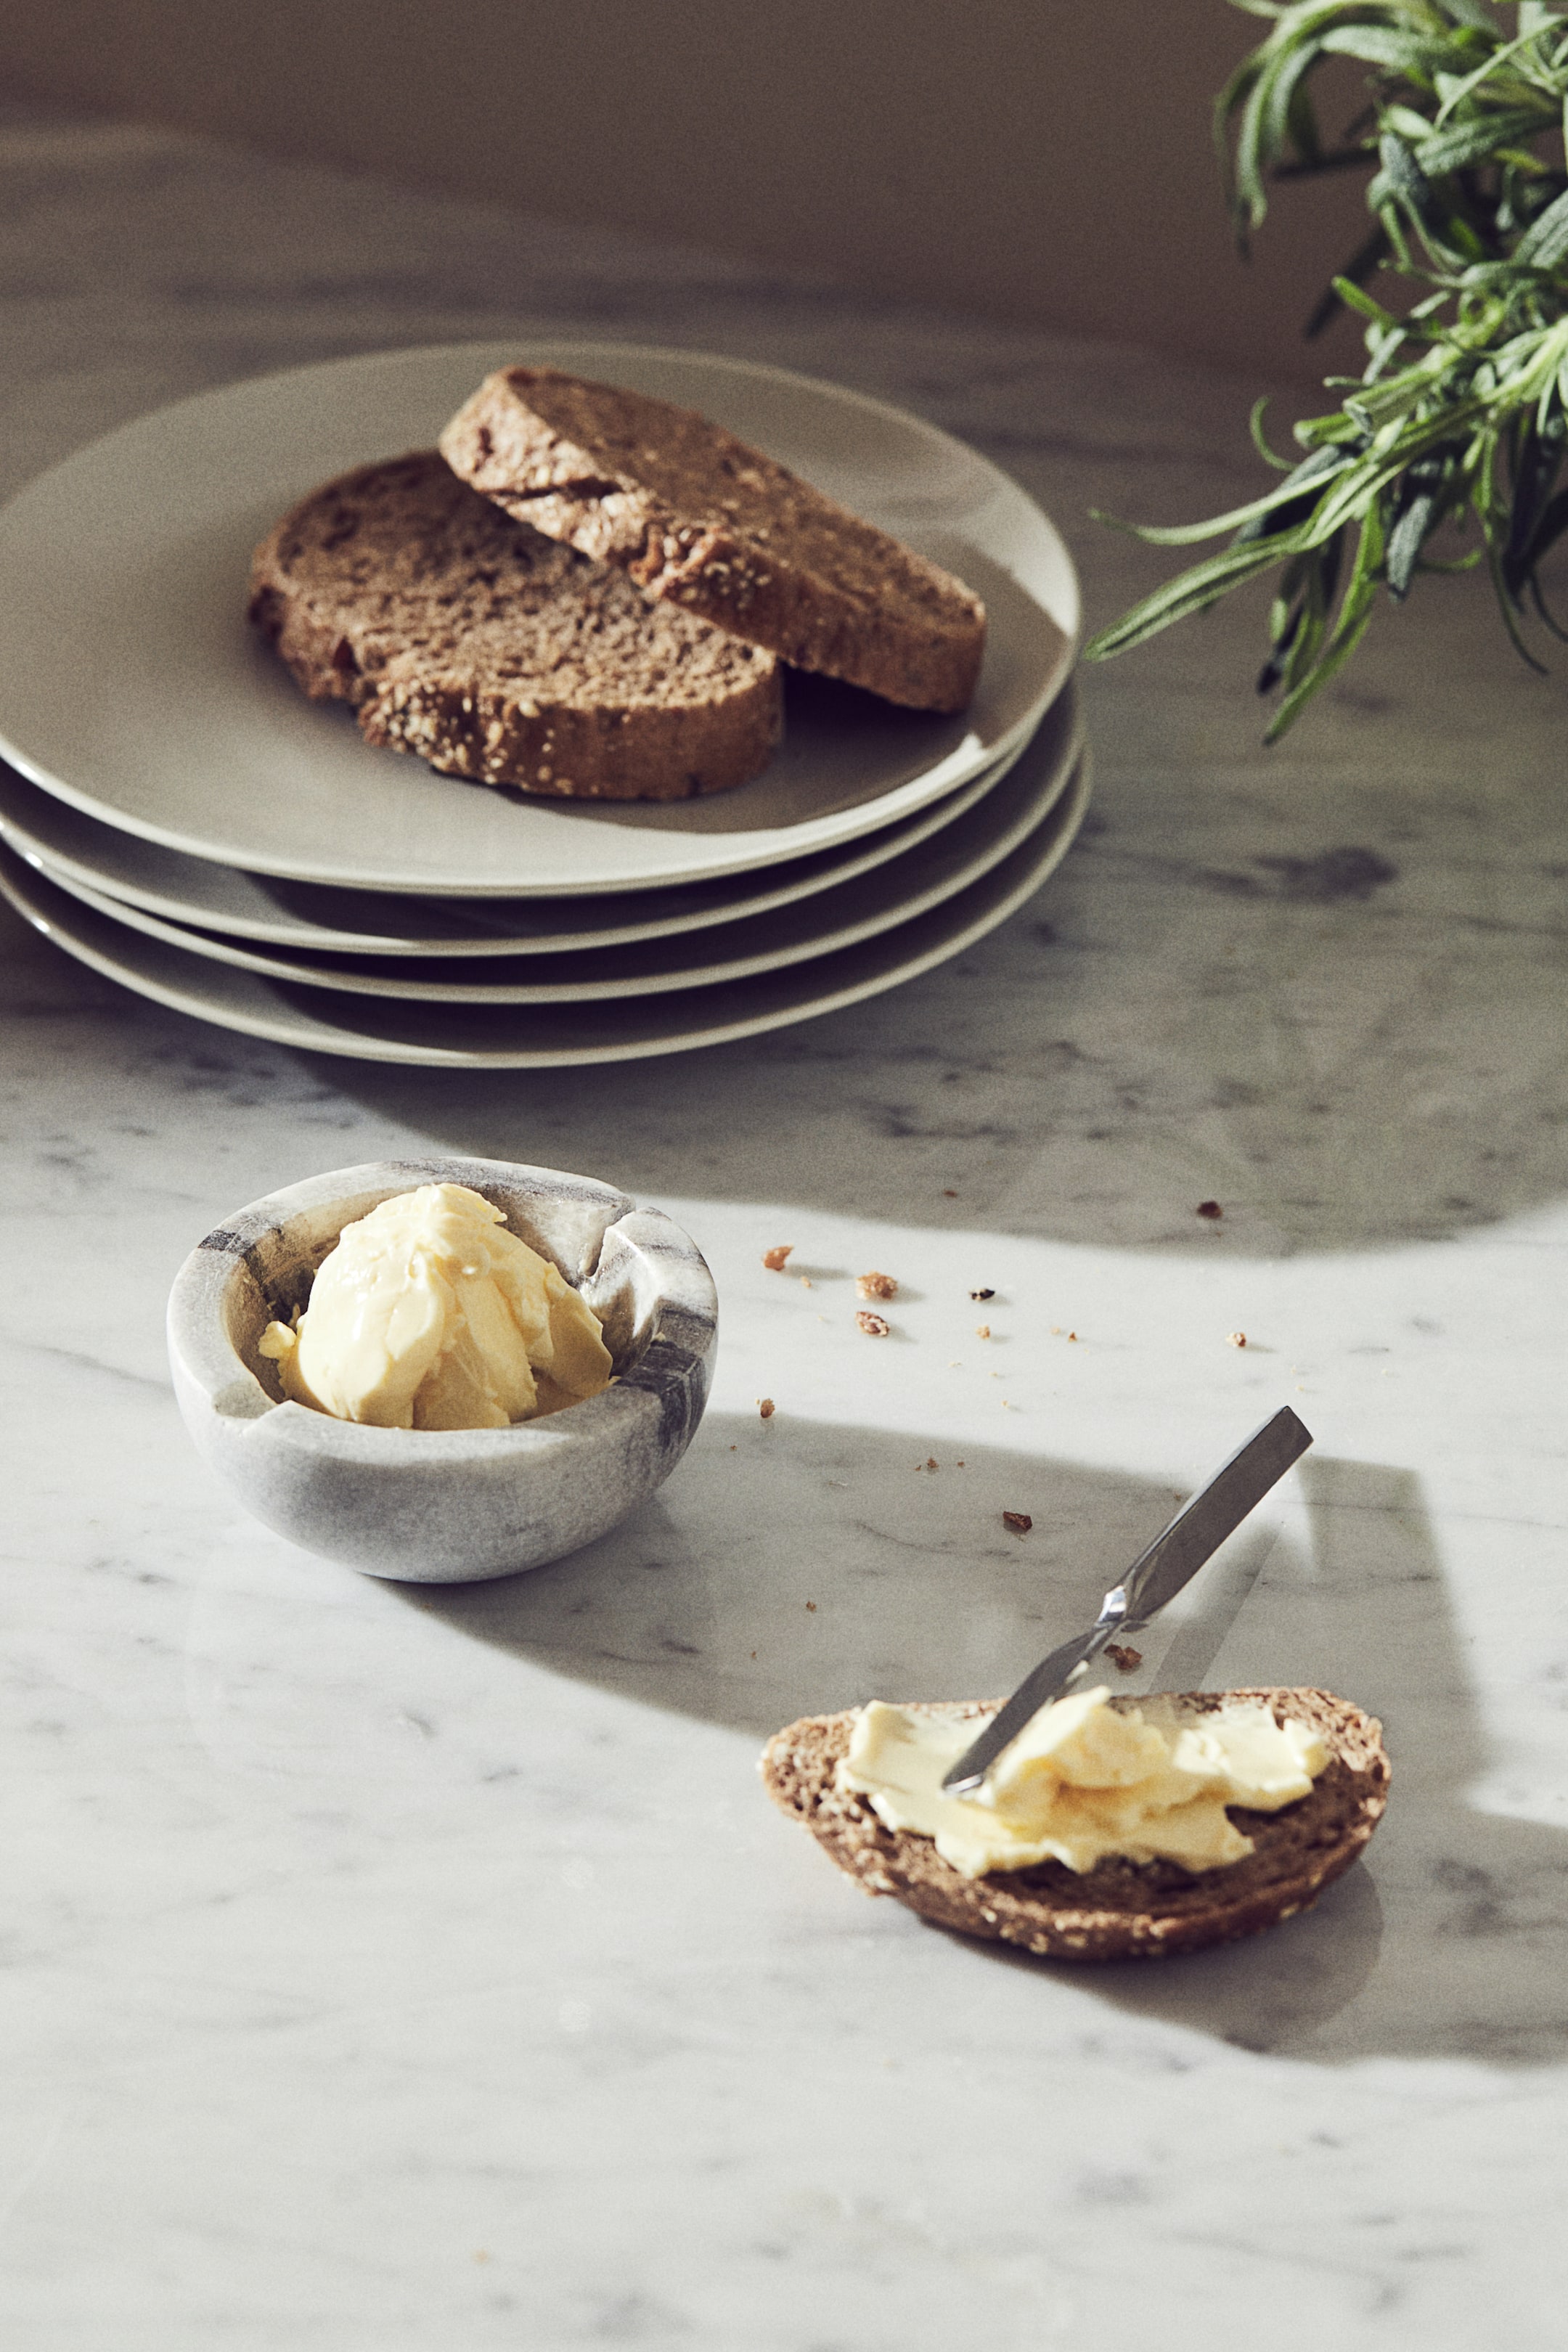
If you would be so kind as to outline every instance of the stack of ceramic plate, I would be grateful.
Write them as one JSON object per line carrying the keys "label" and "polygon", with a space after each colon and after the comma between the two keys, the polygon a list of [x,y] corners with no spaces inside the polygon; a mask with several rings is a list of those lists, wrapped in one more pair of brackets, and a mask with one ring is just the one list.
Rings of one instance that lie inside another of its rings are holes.
{"label": "stack of ceramic plate", "polygon": [[790,677],[784,741],[763,774],[740,790],[665,805],[556,803],[469,784],[364,744],[346,710],[308,704],[244,619],[249,551],[280,511],[321,479],[363,461],[432,444],[446,418],[488,371],[522,356],[514,343],[395,353],[293,372],[204,396],[136,422],[33,484],[0,521],[0,888],[31,922],[83,961],[146,996],[219,1024],[300,1046],[393,1062],[523,1067],[617,1060],[752,1034],[873,995],[962,951],[1020,905],[1061,859],[1080,824],[1089,786],[1070,675],[1079,605],[1070,560],[1050,522],[1016,486],[973,451],[902,412],[782,372],[701,356],[578,342],[528,346],[527,357],[699,407],[958,573],[984,596],[990,617],[986,660],[973,705],[956,719],[905,711],[821,678]]}

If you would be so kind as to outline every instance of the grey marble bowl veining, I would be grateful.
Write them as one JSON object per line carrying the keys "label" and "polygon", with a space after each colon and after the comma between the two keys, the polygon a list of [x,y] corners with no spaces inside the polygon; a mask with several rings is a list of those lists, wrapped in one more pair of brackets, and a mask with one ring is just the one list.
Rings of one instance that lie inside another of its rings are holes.
{"label": "grey marble bowl veining", "polygon": [[[496,1578],[556,1559],[604,1533],[660,1486],[684,1454],[704,1411],[716,1339],[718,1306],[711,1274],[694,1243],[668,1217],[592,1179],[513,1163],[446,1157],[369,1163],[317,1176],[254,1202],[206,1235],[180,1268],[169,1297],[168,1341],[177,1402],[196,1446],[256,1517],[300,1545],[384,1579],[442,1582]],[[467,1184],[504,1211],[510,1230],[555,1264],[599,1315],[618,1377],[609,1390],[546,1418],[500,1430],[400,1431],[345,1423],[288,1402],[257,1343],[268,1319],[291,1316],[342,1229],[391,1195],[432,1181]]]}

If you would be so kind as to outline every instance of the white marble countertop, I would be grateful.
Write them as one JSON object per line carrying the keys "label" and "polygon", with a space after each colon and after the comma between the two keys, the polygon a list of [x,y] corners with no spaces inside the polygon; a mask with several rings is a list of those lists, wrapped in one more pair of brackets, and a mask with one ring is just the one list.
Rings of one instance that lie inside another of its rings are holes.
{"label": "white marble countertop", "polygon": [[[1518,670],[1474,582],[1436,582],[1379,625],[1348,683],[1275,754],[1258,748],[1257,608],[1224,612],[1084,682],[1099,773],[1089,831],[1042,897],[975,952],[886,1000],[742,1047],[580,1075],[479,1077],[315,1061],[166,1014],[93,979],[7,918],[2,924],[5,1479],[0,2315],[29,2352],[439,2352],[618,2344],[721,2352],[922,2352],[925,2347],[1466,2347],[1556,2341],[1568,2024],[1568,1604],[1564,1601],[1564,1277],[1568,1271],[1568,820],[1563,686]],[[99,431],[187,390],[362,347],[583,327],[770,358],[895,396],[980,444],[1043,499],[1075,543],[1095,621],[1162,573],[1162,560],[1085,520],[1089,504],[1173,519],[1246,491],[1247,385],[1172,363],[987,327],[126,129],[78,130],[0,117],[1,487],[8,490]],[[442,1594],[379,1585],[315,1561],[238,1515],[184,1440],[163,1361],[162,1303],[179,1258],[228,1209],[312,1171],[437,1145],[596,1172],[671,1209],[708,1251],[724,1305],[718,1389],[697,1445],[653,1507],[582,1556],[523,1580]],[[1274,1937],[1186,1963],[1073,1973],[964,1944],[859,1895],[764,1801],[752,1767],[762,1736],[794,1715],[872,1696],[989,1694],[1069,1629],[1190,1484],[1280,1400],[1303,1412],[1318,1448],[1149,1654],[1145,1684],[1322,1681],[1384,1716],[1396,1775],[1368,1864]],[[901,1280],[889,1343],[856,1335],[852,1276],[874,1265]],[[994,1286],[985,1343],[967,1291]]]}

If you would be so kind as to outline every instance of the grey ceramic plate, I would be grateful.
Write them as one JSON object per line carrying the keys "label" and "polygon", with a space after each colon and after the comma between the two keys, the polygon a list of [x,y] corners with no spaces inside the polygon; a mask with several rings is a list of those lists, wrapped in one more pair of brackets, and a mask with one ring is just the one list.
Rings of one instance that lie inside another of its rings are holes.
{"label": "grey ceramic plate", "polygon": [[886,991],[961,953],[1028,899],[1064,856],[1082,820],[1090,785],[1087,751],[1068,790],[1038,828],[984,877],[929,912],[854,948],[723,987],[633,998],[621,1003],[522,1007],[437,1005],[364,997],[265,979],[142,936],[68,897],[9,851],[0,848],[0,889],[34,926],[82,962],[144,996],[202,1020],[292,1046],[374,1061],[472,1068],[572,1066],[646,1057],[744,1038],[838,1009]]}
{"label": "grey ceramic plate", "polygon": [[[1068,679],[1079,623],[1077,579],[1060,537],[1032,500],[987,460],[929,425],[881,403],[782,371],[710,356],[583,341],[505,342],[374,354],[275,375],[193,398],[121,428],[32,484],[0,514],[0,751],[29,777],[87,814],[163,845],[256,872],[356,887],[465,896],[561,896],[648,888],[740,873],[837,846],[911,814],[974,778],[1030,733]],[[737,791],[666,805],[552,803],[439,778],[416,760],[367,748],[344,709],[309,704],[244,619],[249,552],[281,511],[321,479],[364,461],[432,443],[447,416],[490,368],[525,357],[623,383],[705,411],[963,577],[986,598],[988,652],[973,707],[957,719],[910,712],[829,681],[792,677],[787,738],[763,774]]]}
{"label": "grey ceramic plate", "polygon": [[[0,838],[65,887],[100,894],[127,908],[238,939],[322,955],[369,954],[448,960],[578,952],[666,937],[767,913],[867,874],[927,839],[974,806],[1029,746],[1022,743],[970,782],[916,814],[840,848],[776,865],[763,873],[647,892],[565,898],[458,899],[367,892],[258,875],[174,851],[90,817],[0,762]],[[1065,748],[1078,724],[1077,691],[1070,681],[1031,741]]]}
{"label": "grey ceramic plate", "polygon": [[519,956],[476,965],[379,957],[319,959],[301,952],[228,940],[120,903],[41,863],[37,870],[89,907],[144,934],[202,957],[268,977],[371,996],[455,1004],[542,1004],[604,1001],[724,984],[849,948],[923,913],[978,881],[1035,830],[1068,784],[1082,747],[1077,730],[1059,749],[1031,745],[1006,778],[954,824],[874,872],[791,906],[686,936],[567,954]]}

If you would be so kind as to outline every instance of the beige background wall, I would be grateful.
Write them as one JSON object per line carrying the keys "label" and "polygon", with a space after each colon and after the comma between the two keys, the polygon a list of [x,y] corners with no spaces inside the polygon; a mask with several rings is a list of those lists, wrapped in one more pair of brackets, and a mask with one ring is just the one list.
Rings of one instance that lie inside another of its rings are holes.
{"label": "beige background wall", "polygon": [[1252,372],[1314,375],[1354,352],[1353,341],[1305,352],[1298,330],[1319,284],[1357,238],[1361,197],[1350,179],[1285,190],[1248,268],[1234,257],[1209,144],[1208,103],[1231,65],[1267,27],[1218,0],[0,0],[0,87],[8,94],[237,135],[256,145],[539,208],[563,218],[642,227],[765,260],[827,270],[876,289],[1231,361]]}

